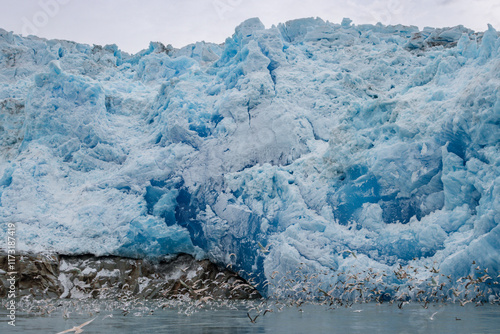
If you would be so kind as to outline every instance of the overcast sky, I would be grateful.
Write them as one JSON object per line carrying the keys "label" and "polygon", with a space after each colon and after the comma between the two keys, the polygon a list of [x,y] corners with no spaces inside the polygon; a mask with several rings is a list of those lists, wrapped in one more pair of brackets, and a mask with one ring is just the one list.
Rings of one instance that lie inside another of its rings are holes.
{"label": "overcast sky", "polygon": [[247,18],[258,17],[267,27],[296,18],[309,17],[320,17],[331,22],[338,23],[345,17],[351,18],[355,24],[372,23],[416,25],[421,29],[426,26],[439,27],[451,26],[462,24],[477,31],[487,30],[487,23],[491,23],[496,29],[500,31],[500,0],[242,0],[45,0],[0,0],[0,28],[20,34],[33,34],[41,37],[63,39],[90,44],[117,44],[122,50],[133,53],[148,47],[149,41],[157,41],[179,47],[201,40],[220,43],[232,35],[236,26]]}

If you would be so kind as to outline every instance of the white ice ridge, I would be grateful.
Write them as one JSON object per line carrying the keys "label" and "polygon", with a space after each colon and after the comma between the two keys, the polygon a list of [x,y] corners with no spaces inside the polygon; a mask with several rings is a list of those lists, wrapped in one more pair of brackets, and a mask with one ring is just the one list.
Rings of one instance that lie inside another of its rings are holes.
{"label": "white ice ridge", "polygon": [[[21,37],[0,29],[0,221],[17,223],[18,250],[39,252],[49,250],[65,254],[83,254],[158,257],[170,254],[187,253],[241,269],[263,280],[303,264],[304,272],[343,271],[352,267],[390,271],[400,265],[439,268],[441,273],[458,277],[473,272],[475,266],[488,267],[491,278],[499,275],[500,266],[500,37],[493,27],[480,34],[460,26],[440,29],[376,25],[353,25],[347,18],[339,25],[311,18],[291,21],[266,29],[259,19],[246,20],[223,45],[201,42],[177,49],[156,42],[134,56],[121,51],[115,45],[93,46],[34,37]],[[1,228],[0,240],[6,240],[7,228]]]}

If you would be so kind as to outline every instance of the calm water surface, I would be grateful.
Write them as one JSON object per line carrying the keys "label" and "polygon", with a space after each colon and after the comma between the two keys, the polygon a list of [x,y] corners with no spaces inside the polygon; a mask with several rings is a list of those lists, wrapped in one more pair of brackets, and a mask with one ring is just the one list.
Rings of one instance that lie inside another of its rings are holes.
{"label": "calm water surface", "polygon": [[[6,322],[6,311],[1,309],[0,333],[57,333],[79,325],[94,318],[93,322],[83,327],[84,333],[148,333],[288,333],[462,333],[500,333],[500,305],[485,305],[478,307],[469,304],[464,307],[457,305],[430,305],[426,310],[418,304],[405,305],[402,310],[395,305],[360,304],[347,308],[330,309],[326,306],[310,305],[303,305],[299,307],[285,307],[279,311],[269,312],[256,318],[255,323],[251,322],[247,314],[249,307],[246,303],[244,307],[224,307],[200,309],[193,313],[189,312],[184,308],[157,309],[152,314],[144,309],[140,311],[130,311],[126,316],[122,310],[107,311],[103,308],[99,313],[78,312],[78,303],[67,319],[63,316],[63,311],[59,309],[46,316],[35,316],[21,313],[17,315],[16,327],[8,326]],[[255,310],[249,310],[250,315],[255,316]]]}

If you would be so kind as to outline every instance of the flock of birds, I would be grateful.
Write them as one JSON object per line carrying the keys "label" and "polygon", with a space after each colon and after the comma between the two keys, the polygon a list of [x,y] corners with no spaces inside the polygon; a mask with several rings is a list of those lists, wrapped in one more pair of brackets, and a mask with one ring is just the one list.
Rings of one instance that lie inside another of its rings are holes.
{"label": "flock of birds", "polygon": [[[122,291],[119,295],[113,296],[102,294],[100,299],[75,300],[69,299],[37,299],[32,296],[23,296],[18,305],[20,310],[34,316],[49,316],[62,314],[65,319],[71,319],[73,314],[85,315],[92,319],[79,325],[58,333],[82,333],[87,326],[104,313],[109,313],[100,320],[112,318],[113,314],[121,316],[148,316],[165,309],[175,310],[179,313],[189,316],[201,310],[216,310],[225,309],[244,310],[250,322],[255,323],[262,317],[269,313],[278,312],[287,307],[296,307],[300,311],[307,304],[324,305],[329,309],[341,307],[349,308],[358,303],[396,304],[399,309],[410,303],[419,303],[424,309],[435,303],[459,303],[462,307],[469,303],[479,306],[485,303],[500,304],[499,275],[490,275],[488,269],[476,266],[473,273],[463,277],[456,278],[442,274],[435,267],[427,268],[425,273],[411,266],[402,266],[390,273],[378,272],[373,269],[357,271],[354,266],[348,271],[310,274],[305,272],[301,266],[294,271],[289,271],[285,273],[273,272],[267,281],[261,284],[260,289],[267,288],[268,297],[256,300],[239,300],[228,298],[217,299],[205,293],[210,290],[199,285],[205,282],[182,281],[175,294],[165,294],[164,298],[149,300],[136,296],[125,286],[121,287]],[[247,284],[255,283],[250,278]],[[234,289],[242,287],[237,285]]]}
{"label": "flock of birds", "polygon": [[[304,302],[310,302],[326,304],[333,307],[338,306],[349,307],[357,303],[375,302],[380,304],[386,302],[390,304],[397,303],[399,309],[411,302],[418,302],[425,308],[431,303],[458,303],[462,306],[472,302],[478,306],[486,302],[493,303],[500,303],[500,287],[499,283],[500,275],[490,275],[489,270],[481,267],[472,262],[474,272],[462,277],[457,278],[440,273],[440,270],[433,267],[415,268],[410,265],[406,266],[399,265],[397,269],[389,273],[372,269],[357,271],[355,265],[348,271],[309,274],[302,272],[302,267],[297,268],[295,272],[290,271],[283,275],[277,272],[273,272],[269,281],[264,284],[269,285],[271,293],[270,298],[278,300],[285,299],[299,305]],[[321,282],[334,282],[328,284]]]}

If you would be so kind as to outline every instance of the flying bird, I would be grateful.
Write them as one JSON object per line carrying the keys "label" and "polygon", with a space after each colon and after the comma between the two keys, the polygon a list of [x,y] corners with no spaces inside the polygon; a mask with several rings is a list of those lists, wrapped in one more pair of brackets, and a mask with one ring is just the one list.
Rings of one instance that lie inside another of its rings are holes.
{"label": "flying bird", "polygon": [[247,315],[251,322],[252,323],[256,323],[256,319],[260,316],[258,315],[257,315],[252,319],[249,313],[247,311]]}
{"label": "flying bird", "polygon": [[75,333],[76,334],[82,333],[83,331],[83,327],[89,324],[97,318],[95,318],[93,319],[88,321],[78,326],[76,326],[70,329],[58,333],[56,334],[60,334],[72,332],[74,331]]}
{"label": "flying bird", "polygon": [[351,256],[352,254],[354,258],[357,259],[357,257],[355,253],[353,251],[349,250],[345,250],[342,252],[340,253],[346,253],[346,252],[351,254]]}
{"label": "flying bird", "polygon": [[258,241],[258,245],[263,253],[269,253],[269,249],[270,245],[267,245],[267,247],[265,247],[259,242]]}

